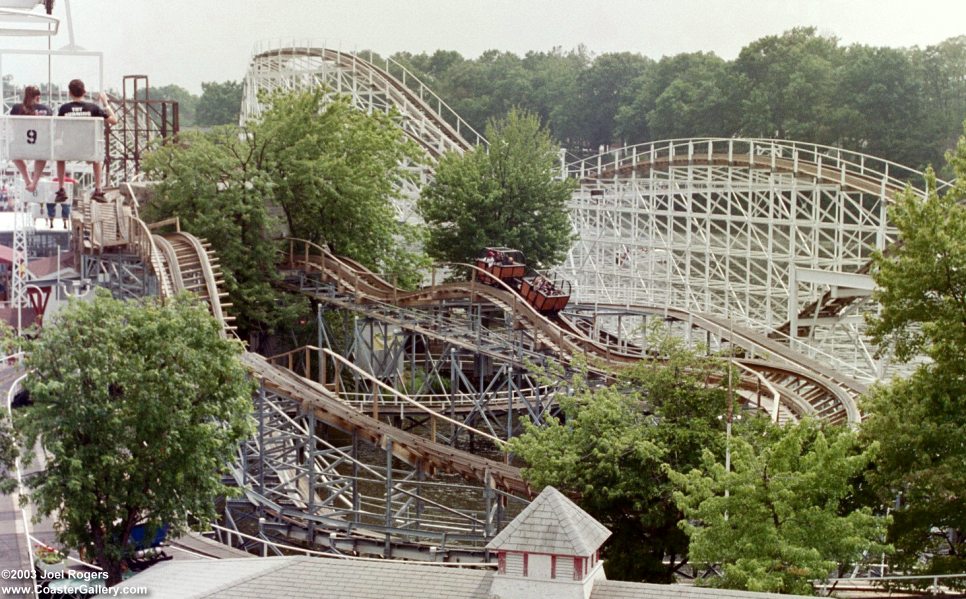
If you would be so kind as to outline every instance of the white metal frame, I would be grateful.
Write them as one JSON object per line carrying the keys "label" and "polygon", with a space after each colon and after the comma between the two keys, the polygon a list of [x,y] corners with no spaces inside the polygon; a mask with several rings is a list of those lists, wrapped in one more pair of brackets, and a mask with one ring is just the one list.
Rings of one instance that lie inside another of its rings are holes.
{"label": "white metal frame", "polygon": [[303,45],[280,43],[267,43],[256,46],[245,80],[241,116],[241,122],[258,117],[264,108],[261,101],[265,95],[278,90],[324,88],[332,93],[347,95],[355,107],[366,112],[378,111],[388,113],[394,110],[399,115],[401,127],[434,158],[448,151],[462,152],[480,143],[485,143],[485,139],[414,75],[397,62],[385,58],[378,66],[372,62],[373,56],[369,53],[368,59],[358,55],[307,43]]}
{"label": "white metal frame", "polygon": [[[921,173],[891,162],[837,148],[779,140],[710,138],[660,141],[626,148],[566,165],[566,173],[582,182],[570,204],[573,225],[579,239],[559,270],[574,282],[575,296],[582,301],[672,306],[726,317],[769,334],[787,323],[789,311],[798,312],[825,293],[824,284],[801,290],[790,275],[796,269],[836,273],[857,273],[866,269],[874,252],[894,243],[896,232],[887,219],[887,206],[907,184],[921,183]],[[864,338],[861,312],[870,306],[861,302],[852,304],[833,321],[812,322],[808,338],[787,340],[808,355],[830,354],[842,361],[838,365],[868,381],[884,374]]]}
{"label": "white metal frame", "polygon": [[[42,35],[48,39],[47,48],[43,50],[0,48],[0,81],[4,77],[3,60],[5,56],[46,56],[48,60],[48,72],[47,76],[48,90],[52,89],[51,74],[51,62],[55,56],[96,58],[98,65],[98,89],[103,89],[104,74],[103,53],[86,51],[75,45],[69,0],[65,0],[65,6],[69,36],[69,45],[64,49],[54,51],[51,47],[51,40],[59,30],[59,19],[45,15],[27,12],[14,15],[17,19],[23,19],[45,25],[43,29],[38,28],[27,33],[0,28],[0,36]],[[13,247],[14,261],[11,279],[12,300],[17,307],[18,335],[22,327],[22,308],[27,305],[26,288],[27,256],[27,227],[20,221],[25,219],[18,218],[15,222]],[[23,217],[24,201],[23,194],[18,192],[15,199],[15,211]],[[0,93],[0,100],[4,114],[8,113],[11,105],[16,99],[3,97]],[[23,184],[14,186],[18,191],[23,189]],[[1,12],[9,13],[18,11],[8,9]],[[10,167],[7,163],[3,163],[4,170]],[[14,2],[19,6],[29,2]]]}

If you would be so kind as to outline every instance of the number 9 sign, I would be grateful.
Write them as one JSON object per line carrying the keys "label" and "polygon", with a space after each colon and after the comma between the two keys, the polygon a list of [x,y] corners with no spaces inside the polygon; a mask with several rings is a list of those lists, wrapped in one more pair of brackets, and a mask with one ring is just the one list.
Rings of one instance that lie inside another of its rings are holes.
{"label": "number 9 sign", "polygon": [[6,145],[7,159],[40,160],[50,160],[52,148],[51,139],[51,123],[52,117],[34,117],[15,116],[6,118]]}

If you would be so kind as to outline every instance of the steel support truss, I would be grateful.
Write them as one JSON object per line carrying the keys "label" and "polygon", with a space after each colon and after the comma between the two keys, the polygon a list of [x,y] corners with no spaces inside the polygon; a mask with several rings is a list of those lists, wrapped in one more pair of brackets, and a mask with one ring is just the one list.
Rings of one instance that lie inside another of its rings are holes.
{"label": "steel support truss", "polygon": [[157,278],[153,271],[147,267],[141,258],[135,254],[117,253],[106,253],[102,254],[81,254],[81,279],[90,281],[99,286],[109,289],[116,298],[123,299],[135,299],[158,295],[158,283]]}
{"label": "steel support truss", "polygon": [[[275,393],[261,386],[254,396],[256,435],[241,444],[229,481],[242,490],[242,497],[227,500],[223,509],[224,525],[231,530],[341,554],[368,555],[435,561],[489,561],[484,546],[527,502],[495,488],[489,476],[483,485],[467,485],[444,476],[428,478],[419,464],[408,465],[393,456],[392,439],[385,439],[383,447],[366,444],[356,435],[322,423],[299,400]],[[259,544],[228,532],[220,534],[220,541],[248,549]]]}
{"label": "steel support truss", "polygon": [[[409,308],[377,303],[357,304],[350,295],[337,293],[332,285],[320,283],[315,277],[300,273],[298,289],[313,298],[318,304],[319,346],[332,350],[345,360],[316,358],[315,376],[350,405],[405,429],[420,428],[434,440],[451,445],[476,442],[466,426],[505,440],[521,432],[524,419],[540,425],[556,411],[555,395],[567,389],[567,378],[556,373],[556,360],[533,349],[539,342],[522,329],[513,330],[506,321],[506,314],[485,304],[462,301],[445,302],[424,308]],[[465,426],[443,425],[431,413],[414,407],[412,401]],[[387,393],[378,381],[399,391],[398,395]],[[346,367],[347,362],[357,365],[364,373]],[[310,357],[302,360],[302,373],[312,375],[304,369]]]}

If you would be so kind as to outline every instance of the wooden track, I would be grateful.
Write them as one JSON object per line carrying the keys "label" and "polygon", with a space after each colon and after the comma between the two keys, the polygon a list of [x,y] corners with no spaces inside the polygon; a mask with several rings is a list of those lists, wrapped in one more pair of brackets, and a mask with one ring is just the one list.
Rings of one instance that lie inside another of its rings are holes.
{"label": "wooden track", "polygon": [[[373,64],[354,55],[326,48],[282,48],[253,56],[252,62],[279,57],[314,57],[336,65],[347,72],[352,72],[354,80],[366,82],[366,85],[382,86],[382,92],[386,94],[397,109],[413,118],[412,123],[403,123],[402,127],[411,138],[421,145],[430,157],[437,159],[447,150],[466,151],[473,147],[461,134],[434,110],[430,106],[422,97],[389,73]],[[446,141],[444,146],[435,143],[420,134],[423,127],[416,125],[421,122],[429,122]]]}
{"label": "wooden track", "polygon": [[653,171],[665,170],[670,167],[682,166],[722,166],[744,168],[749,170],[760,169],[793,174],[797,176],[812,178],[819,182],[841,186],[846,189],[877,195],[884,194],[891,195],[902,191],[905,187],[895,182],[853,172],[847,169],[823,167],[819,164],[805,160],[794,160],[782,157],[764,157],[746,153],[718,153],[706,154],[701,153],[690,156],[682,155],[671,157],[661,157],[652,161],[644,159],[645,155],[636,164],[607,169],[602,169],[600,173],[587,172],[582,181],[608,180],[616,176],[627,177],[634,173],[643,178]]}
{"label": "wooden track", "polygon": [[289,371],[270,364],[264,357],[249,352],[244,355],[243,361],[266,388],[301,402],[304,410],[314,412],[318,420],[345,432],[358,433],[361,438],[378,447],[386,448],[391,440],[394,456],[429,473],[443,471],[458,474],[468,479],[486,483],[488,476],[496,487],[512,493],[524,496],[532,496],[532,492],[523,479],[518,468],[485,458],[419,437],[359,412],[338,399],[333,393]]}
{"label": "wooden track", "polygon": [[[506,311],[510,316],[514,327],[524,327],[531,331],[541,350],[550,351],[565,363],[579,355],[590,356],[616,366],[637,362],[646,357],[592,339],[583,332],[560,321],[555,322],[538,313],[509,288],[496,288],[473,281],[435,285],[412,292],[403,291],[353,261],[336,257],[319,246],[303,240],[289,240],[289,249],[284,267],[317,273],[350,299],[314,294],[318,300],[340,303],[342,307],[380,303],[406,307],[422,307],[435,305],[447,300],[485,301]],[[734,327],[706,315],[691,315],[691,321],[725,339],[735,338],[756,347],[761,355],[770,354],[779,356],[780,360],[771,361],[738,358],[733,361],[743,373],[738,386],[748,392],[760,392],[763,385],[780,396],[783,407],[797,417],[814,416],[834,422],[857,422],[861,419],[854,399],[866,389],[861,384],[845,378],[788,348],[753,332]],[[648,313],[646,306],[625,306],[624,308]],[[677,310],[676,316],[687,321],[687,311]]]}
{"label": "wooden track", "polygon": [[[288,252],[289,265],[316,271],[362,302],[391,301],[402,307],[423,307],[451,299],[483,300],[508,312],[516,325],[530,329],[543,348],[553,352],[563,361],[580,354],[588,354],[613,364],[629,363],[640,360],[642,356],[623,353],[549,320],[535,311],[512,291],[473,283],[448,283],[412,292],[404,292],[351,260],[339,259],[312,244],[304,244],[303,253]],[[344,403],[327,390],[267,361],[256,354],[246,353],[243,360],[252,372],[267,388],[301,402],[305,410],[312,410],[320,421],[348,432],[354,432],[373,444],[386,447],[391,439],[393,454],[408,463],[431,472],[439,470],[459,474],[469,479],[483,482],[491,481],[496,487],[515,494],[530,495],[531,491],[516,468],[430,441],[403,431],[363,414]],[[182,231],[140,240],[153,265],[168,282],[166,294],[191,290],[205,299],[216,317],[229,331],[219,288],[220,280],[217,263],[205,242]],[[769,372],[778,377],[792,377],[798,385],[807,380],[815,389],[826,389],[825,393],[835,395],[837,389],[806,369],[753,360],[740,360],[739,366],[752,374],[742,377],[741,385],[747,389],[760,388],[759,373]],[[811,413],[834,420],[843,410],[829,413],[811,403],[806,395],[785,390],[781,399],[798,416]],[[142,231],[140,226],[131,230]]]}
{"label": "wooden track", "polygon": [[[517,468],[428,440],[406,432],[364,414],[344,403],[329,391],[283,368],[270,364],[263,356],[246,351],[242,360],[252,373],[266,388],[301,402],[303,409],[313,411],[319,421],[349,433],[358,433],[361,438],[377,446],[385,448],[391,439],[394,456],[428,473],[443,471],[453,473],[485,484],[489,481],[497,488],[523,496],[533,495]],[[174,291],[187,291],[195,293],[204,299],[227,333],[233,328],[227,325],[230,317],[225,316],[221,299],[225,294],[219,291],[220,279],[218,266],[207,243],[187,233],[179,232],[153,237],[158,255],[163,256],[167,266],[167,275]]]}
{"label": "wooden track", "polygon": [[155,236],[155,243],[166,257],[171,280],[176,291],[188,291],[196,294],[208,304],[214,317],[223,325],[223,329],[227,332],[235,328],[228,324],[233,318],[225,314],[224,307],[229,306],[221,301],[227,294],[219,290],[219,285],[224,284],[217,259],[213,255],[209,243],[185,232],[179,231],[161,236]]}

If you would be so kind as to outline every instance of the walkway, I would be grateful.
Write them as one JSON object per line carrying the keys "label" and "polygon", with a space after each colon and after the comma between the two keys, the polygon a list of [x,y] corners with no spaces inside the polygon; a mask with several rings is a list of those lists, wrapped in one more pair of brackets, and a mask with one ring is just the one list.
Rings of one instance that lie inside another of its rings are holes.
{"label": "walkway", "polygon": [[[29,526],[30,534],[36,539],[47,544],[55,544],[55,534],[52,520],[46,518],[39,523],[25,522],[25,511],[27,520],[32,516],[32,509],[22,510],[19,504],[19,493],[0,495],[0,570],[29,570],[31,566],[29,554],[31,548],[27,540],[25,526]],[[0,367],[0,396],[5,402],[12,385],[23,373],[19,365],[5,364]],[[32,463],[23,467],[23,475],[40,470],[36,458]],[[4,597],[29,597],[33,595],[5,594]],[[6,584],[7,580],[0,580],[0,585]]]}

